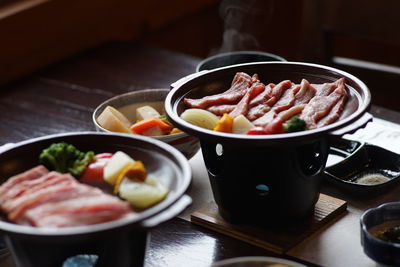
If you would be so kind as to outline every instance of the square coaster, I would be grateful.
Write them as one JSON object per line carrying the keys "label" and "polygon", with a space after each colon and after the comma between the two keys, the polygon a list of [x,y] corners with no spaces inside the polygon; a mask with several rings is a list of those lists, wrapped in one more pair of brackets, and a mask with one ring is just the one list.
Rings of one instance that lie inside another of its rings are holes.
{"label": "square coaster", "polygon": [[324,194],[320,194],[319,199],[315,206],[314,214],[299,225],[282,228],[274,227],[265,228],[243,224],[232,224],[226,221],[219,215],[217,205],[212,202],[191,214],[191,222],[198,225],[202,226],[221,233],[280,254],[284,254],[289,250],[308,236],[340,215],[347,209],[347,202]]}

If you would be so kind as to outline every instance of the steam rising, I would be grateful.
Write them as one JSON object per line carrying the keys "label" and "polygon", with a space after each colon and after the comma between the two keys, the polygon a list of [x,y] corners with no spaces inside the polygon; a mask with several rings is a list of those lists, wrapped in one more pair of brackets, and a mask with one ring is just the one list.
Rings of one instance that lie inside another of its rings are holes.
{"label": "steam rising", "polygon": [[224,30],[222,44],[220,48],[214,50],[211,54],[221,53],[242,50],[259,50],[260,46],[258,39],[261,35],[268,34],[267,24],[270,22],[270,19],[273,9],[274,0],[222,0],[220,5],[219,12],[221,17],[224,21]]}

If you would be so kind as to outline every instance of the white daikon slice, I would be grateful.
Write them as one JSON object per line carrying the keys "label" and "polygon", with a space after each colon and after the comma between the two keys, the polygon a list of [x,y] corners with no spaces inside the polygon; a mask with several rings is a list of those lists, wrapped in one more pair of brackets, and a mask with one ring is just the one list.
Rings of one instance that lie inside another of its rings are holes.
{"label": "white daikon slice", "polygon": [[148,105],[144,106],[143,106],[136,109],[136,120],[142,120],[147,119],[160,117],[160,113],[155,109],[152,107]]}
{"label": "white daikon slice", "polygon": [[115,132],[131,133],[130,128],[131,122],[119,111],[113,107],[109,106],[108,105],[98,117],[97,120],[98,124],[104,128],[104,129]]}
{"label": "white daikon slice", "polygon": [[232,133],[239,134],[243,134],[247,133],[250,129],[254,128],[254,126],[244,115],[240,115],[236,117],[235,117],[233,121],[232,132]]}

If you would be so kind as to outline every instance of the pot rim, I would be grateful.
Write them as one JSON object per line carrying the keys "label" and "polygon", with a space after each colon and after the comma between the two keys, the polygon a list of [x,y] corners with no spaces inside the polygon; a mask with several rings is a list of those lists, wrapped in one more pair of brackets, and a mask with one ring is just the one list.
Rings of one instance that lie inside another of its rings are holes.
{"label": "pot rim", "polygon": [[[278,61],[282,61],[286,62],[287,60],[284,58],[275,54],[270,53],[261,51],[253,50],[242,50],[238,51],[235,51],[219,53],[206,58],[199,62],[196,67],[196,72],[203,71],[202,66],[216,59],[222,58],[227,56],[250,55],[257,55],[264,56],[276,59]],[[236,65],[237,64],[233,64],[229,66]],[[267,60],[263,60],[267,62],[269,61]],[[244,63],[240,63],[238,64],[242,64]]]}
{"label": "pot rim", "polygon": [[175,211],[170,209],[177,203],[180,208],[185,208],[178,203],[184,195],[191,182],[192,176],[191,168],[187,160],[183,154],[173,147],[161,141],[147,137],[121,133],[112,133],[89,131],[82,132],[73,132],[53,134],[21,141],[0,151],[0,155],[15,149],[38,142],[47,140],[72,136],[112,136],[125,139],[127,138],[140,140],[138,141],[148,143],[160,148],[175,158],[177,167],[179,167],[182,174],[182,185],[173,192],[175,196],[164,200],[155,206],[140,212],[138,216],[123,218],[103,223],[73,227],[51,228],[41,228],[16,224],[11,222],[0,220],[0,231],[10,235],[29,236],[63,237],[67,236],[70,237],[84,235],[88,235],[105,231],[115,230],[119,228],[130,227],[136,227],[139,229],[147,229],[146,220],[152,220],[160,216],[160,224],[164,218],[168,218],[167,214]]}
{"label": "pot rim", "polygon": [[[165,100],[165,110],[168,117],[179,128],[186,132],[195,136],[210,140],[217,138],[218,142],[226,142],[228,143],[242,140],[253,140],[246,145],[254,144],[273,144],[279,142],[283,139],[288,142],[295,142],[312,139],[330,134],[335,135],[335,131],[348,126],[362,117],[370,107],[371,95],[369,90],[365,83],[355,76],[347,72],[331,67],[314,63],[298,62],[289,62],[291,61],[281,62],[278,61],[274,62],[264,62],[246,63],[223,67],[207,71],[204,71],[190,75],[171,89]],[[354,95],[360,101],[356,111],[348,116],[338,121],[326,126],[320,128],[299,132],[279,134],[269,135],[248,135],[217,132],[193,125],[181,119],[178,113],[178,105],[184,96],[181,95],[177,96],[179,91],[184,89],[204,78],[208,76],[221,74],[227,71],[246,71],[240,68],[248,66],[256,66],[259,65],[291,65],[305,67],[311,69],[322,69],[344,77],[353,81],[361,88],[364,95],[362,100],[358,92]],[[340,133],[341,136],[346,133]]]}

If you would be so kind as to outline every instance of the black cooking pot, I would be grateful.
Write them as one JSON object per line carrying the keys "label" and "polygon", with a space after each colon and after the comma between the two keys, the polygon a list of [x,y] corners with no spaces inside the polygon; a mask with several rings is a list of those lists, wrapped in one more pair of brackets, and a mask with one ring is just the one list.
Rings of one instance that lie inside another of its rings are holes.
{"label": "black cooking pot", "polygon": [[[349,73],[330,67],[314,64],[291,62],[263,62],[235,65],[197,73],[183,78],[172,85],[172,89],[166,98],[165,107],[167,115],[174,124],[184,131],[199,138],[215,201],[223,218],[231,222],[240,222],[269,224],[286,222],[291,224],[302,220],[312,212],[319,195],[319,175],[324,168],[329,151],[329,138],[338,137],[364,126],[372,117],[367,111],[370,104],[370,92],[364,83]],[[270,135],[248,135],[230,134],[208,130],[189,123],[180,118],[180,114],[186,109],[183,102],[184,97],[197,98],[223,92],[229,88],[233,78],[237,72],[245,72],[251,75],[257,73],[263,83],[277,83],[287,79],[299,84],[303,78],[316,84],[335,81],[344,76],[349,92],[349,98],[339,120],[332,124],[321,128],[294,133]]]}
{"label": "black cooking pot", "polygon": [[234,52],[229,52],[217,54],[209,57],[201,61],[196,67],[196,71],[209,70],[227,66],[232,65],[246,63],[254,62],[277,61],[285,61],[287,60],[277,55],[260,51],[232,51]]}
{"label": "black cooking pot", "polygon": [[67,259],[79,255],[89,255],[97,260],[96,266],[143,266],[148,234],[148,230],[176,216],[186,208],[191,202],[191,198],[184,194],[191,181],[191,171],[189,163],[179,151],[163,142],[151,138],[127,134],[90,132],[81,132],[53,135],[29,140],[6,147],[0,154],[0,182],[2,183],[11,176],[38,165],[38,157],[41,151],[53,143],[64,142],[72,144],[82,151],[94,151],[94,153],[123,151],[135,159],[143,162],[146,167],[147,172],[160,179],[170,190],[168,197],[158,204],[144,211],[140,212],[136,216],[93,225],[53,229],[32,227],[14,224],[7,221],[3,218],[0,222],[0,229],[12,254],[14,260],[18,266],[62,266]]}

